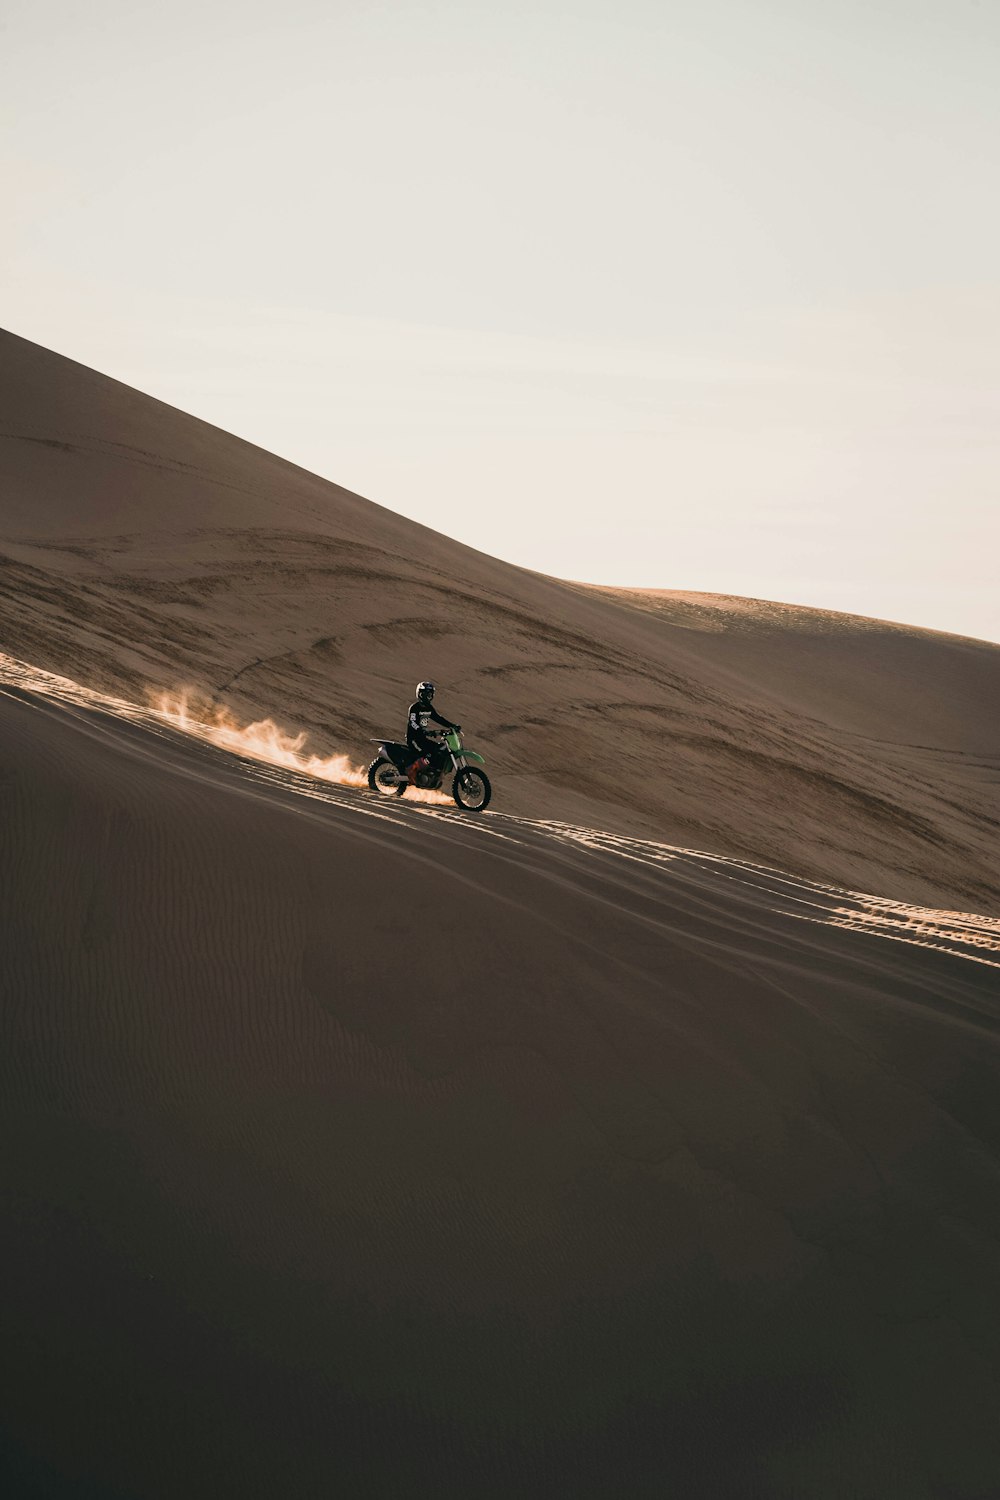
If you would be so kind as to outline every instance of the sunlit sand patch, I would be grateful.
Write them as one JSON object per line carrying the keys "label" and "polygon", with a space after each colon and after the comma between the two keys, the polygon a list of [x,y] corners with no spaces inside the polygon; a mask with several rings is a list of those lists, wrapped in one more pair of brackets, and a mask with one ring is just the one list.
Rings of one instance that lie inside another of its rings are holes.
{"label": "sunlit sand patch", "polygon": [[936,950],[993,967],[1000,967],[1000,919],[982,915],[921,907],[790,875],[786,872],[721,855],[624,836],[550,820],[533,820],[529,826],[553,839],[599,853],[609,853],[652,868],[681,865],[693,870],[707,872],[760,894],[770,909],[799,920],[837,927]]}
{"label": "sunlit sand patch", "polygon": [[1000,954],[1000,920],[958,912],[944,911],[893,902],[889,899],[853,894],[853,905],[836,907],[828,920],[834,925],[860,931],[877,932],[883,936],[917,945],[954,953],[960,948],[977,950],[961,953],[964,957],[1000,968],[1000,961],[987,957],[986,954]]}
{"label": "sunlit sand patch", "polygon": [[[366,772],[341,753],[325,757],[305,752],[306,732],[288,733],[269,718],[242,725],[228,709],[200,702],[195,694],[183,691],[152,695],[148,705],[141,705],[85,687],[73,681],[21,662],[0,652],[0,682],[83,707],[97,709],[132,722],[167,725],[186,734],[211,743],[243,757],[321,781],[342,786],[368,788]],[[410,787],[404,801],[454,807],[452,799],[443,792]]]}
{"label": "sunlit sand patch", "polygon": [[794,877],[779,871],[741,861],[727,861],[711,855],[695,855],[698,860],[727,865],[726,875],[774,895],[776,908],[800,920],[829,925],[936,950],[994,967],[1000,967],[1000,919],[984,915],[923,907]]}
{"label": "sunlit sand patch", "polygon": [[80,706],[100,708],[124,718],[140,721],[150,718],[150,711],[123,699],[84,687],[74,681],[23,662],[0,652],[0,684],[22,689],[39,695],[55,697]]}

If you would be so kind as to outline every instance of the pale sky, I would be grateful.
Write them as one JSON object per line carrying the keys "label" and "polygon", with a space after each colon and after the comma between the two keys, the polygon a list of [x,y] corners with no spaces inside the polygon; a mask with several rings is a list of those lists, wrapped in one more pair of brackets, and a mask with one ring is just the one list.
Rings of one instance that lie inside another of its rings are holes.
{"label": "pale sky", "polygon": [[0,0],[0,322],[496,556],[557,575],[598,582],[726,592],[844,609],[1000,641],[1000,3],[996,0],[456,0],[441,3],[221,0]]}

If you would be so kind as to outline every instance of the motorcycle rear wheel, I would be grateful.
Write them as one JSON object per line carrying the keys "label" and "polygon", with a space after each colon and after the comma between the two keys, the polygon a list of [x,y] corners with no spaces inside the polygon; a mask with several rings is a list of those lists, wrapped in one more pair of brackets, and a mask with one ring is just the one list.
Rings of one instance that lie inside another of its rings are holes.
{"label": "motorcycle rear wheel", "polygon": [[385,757],[379,756],[368,767],[368,784],[371,789],[385,796],[402,796],[406,788],[406,780],[400,777],[397,768]]}
{"label": "motorcycle rear wheel", "polygon": [[452,794],[457,806],[464,811],[483,812],[490,802],[492,791],[489,779],[485,772],[477,768],[465,767],[457,772],[453,781]]}

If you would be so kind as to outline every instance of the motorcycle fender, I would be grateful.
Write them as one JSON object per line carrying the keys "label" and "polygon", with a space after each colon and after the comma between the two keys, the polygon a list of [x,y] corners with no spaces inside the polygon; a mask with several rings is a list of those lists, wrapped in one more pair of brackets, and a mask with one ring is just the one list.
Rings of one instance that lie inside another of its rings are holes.
{"label": "motorcycle fender", "polygon": [[485,758],[473,750],[464,749],[463,752],[465,759],[471,762],[475,762],[480,764],[485,765]]}

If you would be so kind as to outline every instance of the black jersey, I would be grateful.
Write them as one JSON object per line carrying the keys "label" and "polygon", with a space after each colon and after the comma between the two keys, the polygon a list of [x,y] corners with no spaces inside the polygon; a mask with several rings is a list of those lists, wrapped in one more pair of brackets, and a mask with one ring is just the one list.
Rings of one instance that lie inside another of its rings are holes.
{"label": "black jersey", "polygon": [[425,750],[433,743],[428,736],[428,728],[431,721],[445,728],[454,728],[452,722],[441,716],[430,704],[422,702],[418,699],[413,702],[409,708],[407,722],[407,742],[411,748]]}

